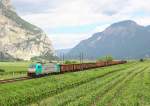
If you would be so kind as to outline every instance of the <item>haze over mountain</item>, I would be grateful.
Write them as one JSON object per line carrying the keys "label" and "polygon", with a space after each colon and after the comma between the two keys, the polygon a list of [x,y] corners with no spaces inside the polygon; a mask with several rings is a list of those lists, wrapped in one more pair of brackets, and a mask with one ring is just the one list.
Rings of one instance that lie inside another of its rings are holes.
{"label": "haze over mountain", "polygon": [[124,21],[123,21],[116,23],[113,24],[107,28],[102,32],[95,33],[93,36],[87,39],[82,41],[69,52],[68,55],[77,56],[80,54],[78,53],[83,53],[85,57],[90,59],[90,58],[94,59],[100,57],[100,56],[111,55],[118,59],[131,58],[142,58],[146,56],[148,57],[150,54],[150,26],[145,27],[145,26],[138,25],[136,22],[130,20],[126,20]]}
{"label": "haze over mountain", "polygon": [[10,0],[0,0],[0,60],[11,59],[13,58],[16,59],[30,60],[32,57],[50,54],[51,56],[54,51],[53,50],[53,48],[51,42],[44,32],[39,28],[27,22],[18,16],[13,7]]}
{"label": "haze over mountain", "polygon": [[63,56],[61,55],[66,55],[68,53],[70,53],[68,52],[72,49],[70,48],[66,49],[59,49],[55,50],[55,55],[60,58]]}

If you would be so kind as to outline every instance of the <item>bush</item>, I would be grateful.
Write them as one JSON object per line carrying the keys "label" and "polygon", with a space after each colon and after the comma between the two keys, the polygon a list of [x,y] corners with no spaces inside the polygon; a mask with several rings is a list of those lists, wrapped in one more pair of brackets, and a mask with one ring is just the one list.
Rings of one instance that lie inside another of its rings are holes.
{"label": "bush", "polygon": [[140,62],[143,62],[144,60],[145,59],[140,59]]}
{"label": "bush", "polygon": [[77,64],[79,62],[75,61],[71,61],[67,60],[63,63],[66,64]]}
{"label": "bush", "polygon": [[67,60],[63,63],[67,64],[71,64],[71,61]]}
{"label": "bush", "polygon": [[103,56],[105,57],[101,57],[96,60],[100,61],[113,61],[114,60],[112,56]]}
{"label": "bush", "polygon": [[5,72],[5,70],[4,69],[0,69],[0,72]]}

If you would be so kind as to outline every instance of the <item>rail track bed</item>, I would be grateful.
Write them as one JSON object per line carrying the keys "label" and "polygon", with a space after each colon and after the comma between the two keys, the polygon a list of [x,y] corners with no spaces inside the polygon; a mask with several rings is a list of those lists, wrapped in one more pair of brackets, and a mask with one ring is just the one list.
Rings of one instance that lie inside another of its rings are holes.
{"label": "rail track bed", "polygon": [[8,79],[0,80],[0,84],[11,83],[19,81],[28,80],[33,78],[30,77],[18,77],[20,78],[16,78]]}

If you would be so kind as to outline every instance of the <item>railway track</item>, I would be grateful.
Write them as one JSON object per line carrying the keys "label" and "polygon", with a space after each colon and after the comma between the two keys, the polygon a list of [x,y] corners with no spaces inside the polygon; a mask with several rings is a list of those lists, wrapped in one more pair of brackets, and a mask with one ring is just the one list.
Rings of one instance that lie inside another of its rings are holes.
{"label": "railway track", "polygon": [[30,77],[18,77],[20,78],[16,78],[8,79],[0,80],[0,84],[11,83],[19,81],[28,80],[33,78]]}
{"label": "railway track", "polygon": [[[86,67],[85,65],[85,68],[81,70],[81,66],[80,67],[80,70],[79,68],[78,70],[79,66],[77,66],[80,64],[75,64],[67,65],[62,65],[63,67],[60,73],[51,73],[44,75],[46,74],[41,75],[36,77],[37,76],[33,77],[35,76],[31,76],[30,75],[26,76],[26,77],[13,78],[9,79],[0,80],[0,84],[11,83],[19,81],[27,80],[35,78],[39,78],[51,75],[63,74],[67,72],[71,72],[82,71],[84,70],[98,68],[103,67],[107,67],[112,65],[123,64],[127,62],[125,61],[115,61],[118,63],[114,63],[108,64],[109,63],[102,65],[103,64],[99,63],[98,67],[97,64],[92,65],[94,64],[92,63],[91,62],[92,66]],[[71,70],[68,70],[68,66],[70,69]],[[76,66],[76,69],[73,68],[75,68]],[[83,65],[81,64],[79,65]],[[73,66],[75,65],[75,67]],[[69,67],[70,65],[71,67]],[[30,76],[30,77],[28,77],[28,76]]]}

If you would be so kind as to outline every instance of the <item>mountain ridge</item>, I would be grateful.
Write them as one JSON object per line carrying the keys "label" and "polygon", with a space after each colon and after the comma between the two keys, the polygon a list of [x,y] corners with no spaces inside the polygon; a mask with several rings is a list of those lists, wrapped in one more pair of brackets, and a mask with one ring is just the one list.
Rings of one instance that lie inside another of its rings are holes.
{"label": "mountain ridge", "polygon": [[129,58],[141,58],[150,55],[150,48],[149,44],[150,38],[150,34],[149,27],[145,28],[144,26],[139,25],[135,22],[130,20],[125,20],[111,25],[103,31],[98,33],[92,34],[94,35],[86,40],[82,41],[69,52],[68,55],[76,55],[82,52],[83,53],[85,54],[85,58],[93,58],[95,59],[101,56],[108,55],[112,55],[116,58],[120,59]]}

